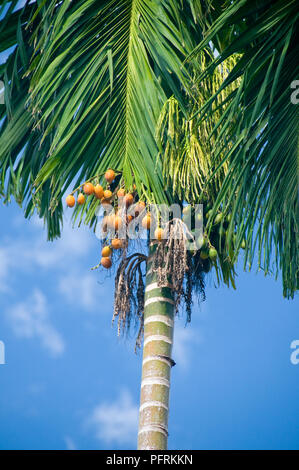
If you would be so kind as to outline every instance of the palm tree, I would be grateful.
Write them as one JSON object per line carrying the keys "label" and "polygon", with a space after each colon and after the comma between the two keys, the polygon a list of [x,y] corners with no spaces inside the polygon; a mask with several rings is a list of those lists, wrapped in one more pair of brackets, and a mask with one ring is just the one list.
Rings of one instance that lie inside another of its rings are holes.
{"label": "palm tree", "polygon": [[[107,168],[117,169],[116,188],[119,183],[148,204],[204,203],[206,222],[204,245],[192,255],[187,251],[185,242],[150,243],[148,256],[124,253],[117,270],[114,317],[118,317],[119,329],[129,327],[131,315],[134,309],[144,335],[139,437],[138,447],[142,449],[167,449],[170,372],[173,361],[171,355],[174,314],[184,299],[189,321],[193,286],[204,295],[204,275],[213,267],[219,280],[234,285],[234,264],[241,244],[245,249],[245,259],[252,259],[255,249],[253,237],[258,236],[260,260],[264,253],[265,269],[269,270],[271,246],[277,250],[276,260],[282,266],[285,294],[292,295],[296,287],[298,250],[291,228],[298,207],[292,193],[294,164],[286,165],[281,187],[288,190],[275,193],[280,172],[278,152],[293,160],[298,145],[293,107],[285,123],[286,110],[275,102],[285,83],[279,81],[282,59],[288,64],[294,56],[294,47],[290,46],[297,34],[293,2],[289,1],[284,9],[277,0],[275,10],[249,6],[245,0],[233,2],[224,11],[219,0],[127,0],[60,2],[53,1],[26,3],[21,9],[15,10],[18,2],[0,1],[0,52],[15,47],[0,68],[0,77],[5,83],[5,107],[0,106],[0,193],[8,203],[12,195],[24,208],[26,218],[36,213],[45,220],[50,241],[60,235],[63,216],[62,199],[70,186],[77,187],[94,176],[101,182]],[[98,201],[90,196],[84,205],[74,208],[74,223],[85,222],[96,230]],[[258,83],[251,82],[254,55],[258,50],[262,51],[260,66],[256,68]],[[283,123],[283,137],[277,138],[273,132]],[[143,283],[142,261],[146,261],[146,287]],[[269,63],[271,47],[277,44],[277,53]],[[263,46],[270,30],[274,42]],[[284,201],[275,212],[278,195]],[[216,258],[208,251],[216,246]],[[264,95],[257,91],[260,82]],[[288,140],[288,130],[295,142]],[[179,221],[175,228],[183,229]],[[273,80],[271,70],[277,71]]]}
{"label": "palm tree", "polygon": [[[1,109],[3,119],[1,129],[1,192],[8,202],[12,194],[24,208],[27,217],[36,212],[45,220],[50,240],[60,235],[63,211],[62,198],[70,184],[78,185],[93,175],[100,175],[109,167],[120,170],[127,191],[136,185],[138,195],[149,203],[169,203],[178,201],[163,183],[161,164],[156,162],[158,149],[155,137],[156,124],[165,101],[174,91],[180,99],[180,86],[189,74],[182,66],[182,61],[203,37],[195,24],[188,1],[184,6],[173,2],[133,0],[101,1],[58,2],[54,1],[38,4],[26,2],[22,10],[12,11],[18,2],[13,2],[2,19],[3,51],[17,43],[17,47],[2,67],[5,86],[6,108]],[[155,274],[150,282],[148,274],[146,299],[144,316],[150,315],[154,298],[159,299],[155,306],[159,318],[158,322],[145,322],[145,338],[150,330],[152,336],[161,337],[161,328],[165,325],[169,338],[167,351],[163,339],[143,348],[145,357],[143,375],[156,377],[163,372],[163,385],[158,384],[156,401],[147,397],[155,393],[155,382],[141,388],[148,394],[143,400],[149,402],[161,402],[161,407],[144,408],[144,419],[151,412],[149,429],[141,420],[140,436],[141,440],[151,437],[150,447],[165,448],[167,431],[167,405],[169,390],[166,384],[171,362],[171,336],[173,293],[166,287],[155,285]],[[75,210],[74,220],[83,221],[95,228],[97,204],[89,203]],[[125,301],[119,304],[125,297],[117,291],[114,314],[125,323],[129,322],[130,305]],[[153,372],[146,364],[149,349],[155,358]],[[160,320],[163,314],[167,316],[166,323]],[[5,10],[6,1],[2,8],[2,15]],[[154,416],[157,409],[161,416]]]}

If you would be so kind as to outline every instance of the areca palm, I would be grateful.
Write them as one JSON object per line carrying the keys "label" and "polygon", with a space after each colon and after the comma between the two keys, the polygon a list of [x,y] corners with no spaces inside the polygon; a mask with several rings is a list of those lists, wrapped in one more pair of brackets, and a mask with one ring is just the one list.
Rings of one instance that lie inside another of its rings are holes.
{"label": "areca palm", "polygon": [[[202,36],[188,21],[191,14],[175,2],[128,0],[101,2],[93,0],[73,2],[39,2],[35,4],[26,3],[23,9],[12,14],[13,5],[2,19],[4,36],[5,23],[10,22],[12,33],[2,48],[18,43],[17,47],[2,67],[4,73],[6,109],[2,108],[1,143],[1,191],[7,202],[12,194],[25,208],[25,215],[30,216],[36,211],[46,222],[50,239],[60,235],[62,219],[62,197],[70,184],[77,185],[93,175],[101,175],[109,166],[119,171],[128,190],[135,184],[139,196],[150,202],[172,202],[174,198],[169,189],[164,187],[160,163],[155,162],[158,150],[155,138],[156,123],[165,100],[173,91],[179,96],[180,85],[188,75],[187,68],[182,69],[182,61]],[[151,437],[151,441],[147,446],[166,447],[167,415],[158,407],[160,423],[150,422],[151,428],[141,428],[141,439]],[[97,204],[90,202],[75,211],[74,219],[95,226]],[[166,354],[166,364],[158,355],[165,342],[156,342],[154,379],[160,364],[169,375],[171,348]],[[165,302],[159,302],[158,311],[168,317],[173,316],[172,307],[163,312]],[[164,378],[164,385],[158,385],[161,402],[169,400],[163,387],[168,379]],[[158,298],[167,298],[160,286],[150,291]],[[129,312],[122,312],[116,298],[116,309],[119,319],[123,313],[128,323]],[[155,391],[155,383],[144,388],[150,393]],[[164,322],[152,323],[158,331]],[[166,305],[172,306],[173,294],[169,292],[170,302]]]}
{"label": "areca palm", "polygon": [[[170,256],[172,245],[151,243],[148,257],[134,254],[121,260],[116,279],[115,315],[125,327],[129,324],[132,301],[137,301],[136,313],[144,330],[144,355],[140,415],[139,448],[166,449],[170,370],[173,363],[171,355],[175,307],[185,298],[189,319],[192,285],[202,292],[205,272],[213,266],[219,279],[234,285],[234,264],[243,236],[247,235],[246,256],[251,256],[253,228],[264,235],[277,217],[281,225],[268,237],[265,246],[266,260],[272,241],[281,254],[291,250],[291,230],[285,228],[294,220],[282,215],[272,215],[274,199],[270,195],[279,173],[268,179],[269,167],[256,165],[256,160],[250,153],[248,166],[261,180],[262,193],[255,210],[246,213],[255,194],[254,186],[239,184],[244,174],[238,149],[242,149],[241,132],[250,123],[253,136],[251,146],[261,149],[271,136],[262,132],[270,119],[260,107],[261,97],[257,97],[256,106],[238,101],[243,114],[241,124],[235,100],[243,93],[247,51],[251,49],[252,8],[248,20],[243,22],[244,11],[233,21],[218,1],[181,0],[127,0],[59,2],[52,0],[26,4],[14,12],[17,2],[0,1],[0,52],[17,45],[0,69],[5,85],[5,107],[0,107],[0,155],[1,193],[7,202],[13,195],[24,208],[27,217],[36,212],[46,221],[49,240],[59,236],[63,218],[63,198],[70,185],[77,186],[95,175],[101,183],[103,174],[108,167],[117,171],[125,188],[149,204],[198,203],[209,204],[210,214],[207,220],[206,240],[218,246],[218,261],[203,259],[198,252],[191,256],[182,244],[181,260]],[[74,223],[83,221],[96,230],[99,201],[90,197],[85,205],[74,208]],[[219,206],[222,212],[233,214],[232,221],[220,223],[222,229],[228,225],[227,244],[212,223]],[[286,292],[294,292],[294,266],[284,278]],[[248,37],[248,43],[236,48],[230,45],[236,35]],[[262,22],[261,30],[265,29],[265,12],[256,11],[256,23]],[[143,274],[139,264],[147,259],[146,287],[144,293]],[[280,143],[272,131],[271,137],[272,153]],[[282,28],[283,52],[290,35]],[[263,116],[263,126],[258,126],[255,118]],[[294,202],[290,190],[285,203]],[[214,47],[221,53],[215,62]],[[234,1],[228,12],[238,10]],[[167,266],[161,276],[161,262]],[[135,285],[138,299],[132,298]],[[247,117],[254,107],[254,117]],[[240,127],[240,136],[233,133]]]}

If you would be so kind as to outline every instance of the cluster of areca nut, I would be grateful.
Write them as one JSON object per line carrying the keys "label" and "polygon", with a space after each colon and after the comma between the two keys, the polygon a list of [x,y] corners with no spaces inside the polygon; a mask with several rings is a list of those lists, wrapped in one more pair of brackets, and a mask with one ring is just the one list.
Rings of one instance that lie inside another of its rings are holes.
{"label": "cluster of areca nut", "polygon": [[[197,219],[198,222],[202,222],[205,227],[210,226],[209,234],[206,230],[196,240],[196,246],[195,250],[191,250],[194,254],[199,250],[199,255],[202,260],[208,260],[214,261],[218,258],[218,250],[223,253],[229,234],[228,228],[231,220],[231,216],[230,212],[226,215],[222,212],[219,211],[211,221],[211,219],[213,212],[211,205],[207,202],[202,212],[197,213],[191,205],[188,205],[183,208],[183,216],[182,218],[183,222],[189,222],[192,228],[194,225],[194,219]],[[245,239],[243,239],[240,245],[241,249],[245,249],[246,245]],[[233,232],[232,238],[233,244],[236,244],[236,236]],[[191,229],[191,234],[195,233],[195,229]],[[216,249],[216,245],[218,249]]]}
{"label": "cluster of areca nut", "polygon": [[[102,257],[99,264],[108,270],[112,265],[111,257],[114,250],[120,250],[126,248],[127,244],[126,236],[122,230],[128,228],[134,219],[138,218],[143,228],[147,230],[151,230],[152,238],[159,242],[167,239],[168,228],[161,228],[161,217],[156,218],[150,210],[150,207],[137,196],[135,184],[131,191],[126,191],[124,187],[118,183],[122,180],[119,177],[121,173],[112,169],[108,169],[104,175],[106,182],[106,188],[99,184],[99,175],[98,175],[83,183],[70,194],[67,196],[66,201],[67,206],[73,208],[76,204],[81,205],[86,204],[86,197],[96,197],[107,215],[103,216],[102,227],[106,242],[102,249]],[[190,249],[191,254],[198,254],[205,265],[205,260],[210,261],[208,271],[212,264],[217,261],[218,253],[215,244],[221,251],[221,244],[227,235],[226,229],[230,221],[230,214],[224,216],[223,212],[218,212],[214,218],[210,235],[205,232],[197,238],[195,234],[194,225],[196,222],[201,223],[208,221],[212,212],[208,204],[204,207],[205,211],[197,213],[191,205],[185,205],[182,211],[182,221],[189,225],[191,237],[194,243]],[[241,244],[241,248],[245,248],[245,239]],[[73,194],[77,193],[77,201]]]}
{"label": "cluster of areca nut", "polygon": [[[98,183],[94,184],[93,182],[97,177],[91,179],[81,185],[66,197],[66,203],[68,207],[73,208],[75,204],[82,205],[86,203],[86,196],[92,196],[98,199],[104,210],[107,214],[103,217],[102,228],[103,233],[108,233],[109,231],[115,235],[106,246],[102,247],[102,255],[101,264],[104,268],[108,269],[112,266],[111,257],[113,250],[118,250],[124,248],[125,242],[120,233],[124,226],[127,226],[137,217],[143,216],[141,223],[143,228],[150,230],[152,223],[152,216],[147,207],[145,202],[137,198],[135,184],[132,192],[127,192],[123,187],[119,187],[112,191],[110,186],[114,181],[116,177],[116,172],[109,168],[104,175],[107,182],[107,187],[105,188]],[[154,236],[159,242],[165,237],[165,232],[159,225],[155,230]],[[78,191],[77,200],[74,195]]]}

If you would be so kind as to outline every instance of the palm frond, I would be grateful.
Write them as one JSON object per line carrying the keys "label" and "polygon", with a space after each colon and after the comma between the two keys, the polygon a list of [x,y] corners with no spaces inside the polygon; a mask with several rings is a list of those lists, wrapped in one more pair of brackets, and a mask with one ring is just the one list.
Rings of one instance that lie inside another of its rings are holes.
{"label": "palm frond", "polygon": [[233,92],[228,96],[228,104],[225,114],[220,119],[222,125],[215,141],[213,156],[215,163],[219,162],[219,158],[222,153],[222,165],[229,163],[228,171],[218,195],[214,210],[221,205],[225,207],[232,207],[233,215],[232,226],[236,223],[238,244],[245,236],[247,240],[245,265],[251,267],[256,253],[259,267],[266,273],[273,269],[273,261],[276,265],[277,272],[282,269],[284,296],[292,296],[298,287],[299,276],[298,271],[299,262],[298,239],[298,139],[299,133],[298,106],[291,102],[291,83],[299,77],[298,57],[299,51],[298,10],[297,2],[292,0],[285,1],[253,2],[245,0],[238,2],[232,2],[211,26],[204,40],[194,51],[194,55],[198,53],[224,29],[226,30],[232,24],[243,23],[243,30],[233,36],[226,46],[199,78],[199,83],[217,67],[234,54],[239,53],[243,56],[230,73],[225,81],[201,109],[200,115],[203,120],[215,113],[212,104],[223,90],[227,90],[239,76],[241,80],[237,93]]}
{"label": "palm frond", "polygon": [[[19,101],[20,109],[25,109],[23,133],[17,153],[10,133],[22,134],[21,129],[17,129],[15,121],[5,123],[1,130],[1,138],[5,139],[8,147],[0,150],[1,174],[5,175],[10,171],[15,176],[15,165],[17,160],[27,172],[21,172],[25,181],[26,174],[31,179],[26,181],[34,195],[28,195],[28,205],[36,207],[40,211],[55,214],[60,206],[62,196],[71,184],[76,185],[93,175],[103,173],[109,166],[120,170],[127,188],[131,188],[135,183],[140,196],[157,203],[172,201],[172,194],[164,185],[160,164],[156,166],[156,155],[158,151],[155,139],[155,126],[162,107],[168,95],[175,93],[183,108],[181,97],[181,84],[189,76],[182,63],[187,53],[191,52],[201,34],[185,20],[189,15],[189,2],[136,0],[42,2],[34,7],[29,23],[25,29],[21,24],[21,32],[29,37],[30,65],[17,73],[24,90],[29,90],[28,100]],[[74,213],[79,222],[83,219],[92,225],[96,223],[96,204],[87,204]],[[31,163],[25,157],[35,149],[38,162],[33,175],[28,169]],[[5,185],[3,176],[3,193],[14,194],[16,190],[11,178]],[[22,146],[29,142],[29,135],[31,139],[25,154],[19,155]],[[61,229],[54,223],[51,238]],[[17,47],[16,55],[21,59],[21,47]],[[31,145],[35,135],[36,146]],[[11,163],[6,159],[9,152]],[[60,217],[52,218],[60,222]]]}
{"label": "palm frond", "polygon": [[[159,156],[161,160],[164,178],[173,189],[173,193],[180,199],[191,203],[209,200],[213,204],[216,199],[228,168],[228,163],[223,164],[220,170],[213,179],[208,179],[216,164],[212,158],[215,142],[219,131],[213,131],[226,108],[224,103],[228,96],[235,92],[239,84],[239,79],[234,82],[222,92],[213,103],[213,114],[203,121],[197,120],[197,112],[220,87],[240,58],[238,55],[232,56],[215,69],[214,73],[207,77],[198,84],[197,78],[198,74],[207,68],[213,57],[212,50],[207,50],[196,58],[196,67],[193,72],[192,83],[189,87],[190,92],[185,93],[185,112],[182,111],[180,104],[176,98],[172,97],[167,100],[160,115],[157,128],[157,139],[160,151]],[[222,160],[220,155],[218,163]]]}
{"label": "palm frond", "polygon": [[42,135],[39,129],[34,129],[34,120],[27,104],[29,93],[29,79],[25,77],[33,50],[30,42],[32,33],[27,29],[37,7],[36,3],[30,5],[28,0],[22,8],[16,9],[17,2],[11,2],[11,6],[6,10],[0,21],[0,30],[3,38],[9,38],[4,43],[3,49],[12,46],[0,70],[0,79],[4,81],[5,89],[5,105],[0,106],[0,137],[1,141],[0,156],[0,195],[4,198],[4,202],[10,202],[12,195],[20,205],[24,207],[25,216],[30,217],[36,209],[40,216],[44,218],[48,231],[48,235],[50,239],[60,234],[60,229],[62,222],[62,202],[58,203],[55,214],[52,216],[49,205],[49,197],[46,190],[40,196],[34,196],[32,188],[35,179],[47,158],[50,139],[46,141],[45,145],[41,146]]}

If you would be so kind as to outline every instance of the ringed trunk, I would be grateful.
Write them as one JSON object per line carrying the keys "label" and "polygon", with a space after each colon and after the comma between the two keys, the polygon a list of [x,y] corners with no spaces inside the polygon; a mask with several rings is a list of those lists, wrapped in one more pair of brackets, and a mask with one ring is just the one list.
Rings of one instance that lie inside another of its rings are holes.
{"label": "ringed trunk", "polygon": [[147,266],[145,295],[144,318],[144,336],[141,391],[139,417],[138,444],[138,449],[143,450],[167,450],[168,432],[169,396],[170,388],[170,374],[172,365],[174,364],[171,358],[173,338],[174,316],[174,301],[171,286],[159,288],[157,284],[157,276],[151,271],[151,259],[155,249],[155,242],[150,244],[149,255]]}

